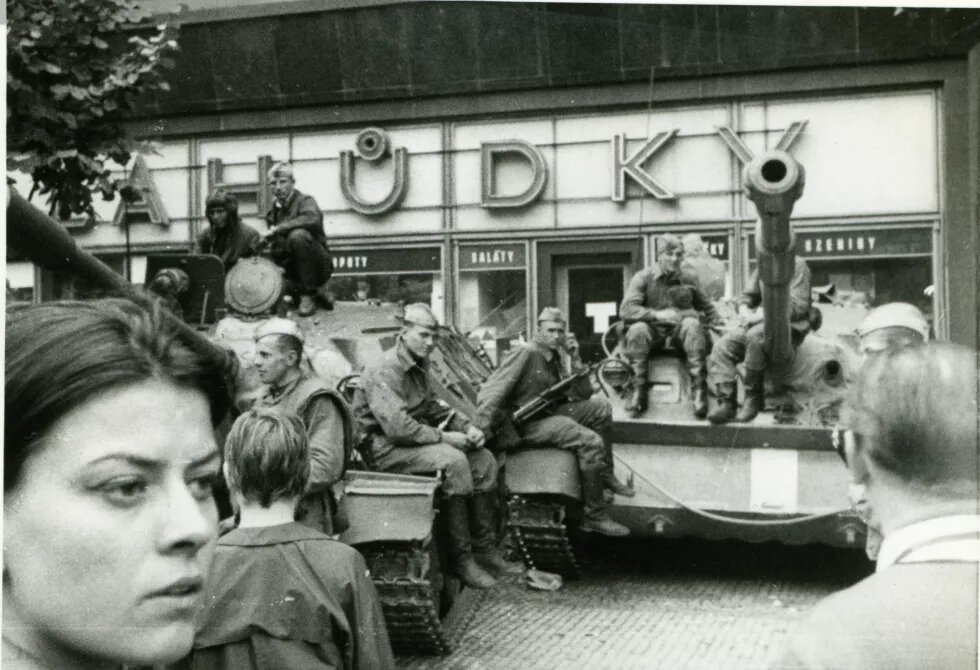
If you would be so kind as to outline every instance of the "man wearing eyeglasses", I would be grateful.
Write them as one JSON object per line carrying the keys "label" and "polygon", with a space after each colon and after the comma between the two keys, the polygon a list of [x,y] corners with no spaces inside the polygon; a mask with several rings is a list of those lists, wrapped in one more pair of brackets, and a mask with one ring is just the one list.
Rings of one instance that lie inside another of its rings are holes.
{"label": "man wearing eyeglasses", "polygon": [[364,436],[359,449],[369,467],[375,470],[400,473],[444,473],[443,492],[447,497],[446,507],[454,571],[464,583],[475,588],[491,588],[496,582],[491,572],[501,575],[522,574],[522,566],[504,560],[497,548],[492,511],[497,469],[495,457],[484,446],[485,434],[468,419],[437,398],[431,388],[428,361],[436,345],[439,325],[430,308],[421,302],[405,306],[403,325],[396,344],[364,369],[354,397],[354,414]]}
{"label": "man wearing eyeglasses", "polygon": [[844,424],[843,455],[854,481],[864,486],[873,521],[884,537],[878,556],[876,574],[818,604],[773,668],[977,668],[977,624],[978,564],[980,560],[980,515],[978,511],[978,362],[976,352],[950,343],[888,349],[868,357],[860,372]]}
{"label": "man wearing eyeglasses", "polygon": [[667,234],[660,237],[660,249],[656,265],[636,273],[631,280],[620,308],[620,315],[628,327],[624,339],[624,347],[633,369],[632,390],[626,409],[632,416],[639,416],[645,411],[648,401],[648,360],[651,354],[663,348],[670,337],[678,342],[686,356],[691,385],[694,416],[703,419],[707,413],[706,390],[706,359],[708,341],[701,320],[702,315],[710,325],[721,325],[722,321],[714,306],[701,290],[699,280],[693,272],[681,267],[685,252],[683,242],[675,235]]}

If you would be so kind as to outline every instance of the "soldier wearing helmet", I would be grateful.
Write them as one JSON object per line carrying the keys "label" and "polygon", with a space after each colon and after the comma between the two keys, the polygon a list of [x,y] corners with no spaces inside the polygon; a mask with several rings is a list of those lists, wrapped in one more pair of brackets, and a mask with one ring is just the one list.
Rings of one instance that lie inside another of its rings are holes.
{"label": "soldier wearing helmet", "polygon": [[337,392],[329,388],[311,371],[302,365],[304,341],[303,334],[296,322],[289,319],[275,317],[263,322],[255,331],[255,367],[264,386],[254,407],[267,407],[299,416],[307,432],[310,456],[310,471],[306,491],[297,508],[296,520],[328,534],[334,534],[346,529],[338,526],[337,503],[333,488],[343,477],[349,451],[353,448],[353,419],[350,408]]}
{"label": "soldier wearing helmet", "polygon": [[[605,490],[628,497],[635,496],[634,490],[617,479],[613,473],[611,436],[612,412],[609,402],[604,399],[592,399],[593,390],[588,377],[580,377],[571,389],[567,401],[515,428],[524,447],[555,447],[575,452],[581,476],[583,501],[585,512],[581,530],[613,536],[627,535],[630,530],[608,517]],[[582,365],[576,344],[566,345],[566,319],[561,309],[546,306],[539,315],[536,334],[532,341],[509,352],[500,365],[481,386],[478,397],[478,424],[484,431],[500,433],[511,428],[510,418],[516,409],[530,402],[567,375],[562,364],[562,353],[568,354],[572,371],[580,371]]]}
{"label": "soldier wearing helmet", "polygon": [[[278,163],[270,169],[268,175],[275,201],[265,217],[269,228],[261,237],[271,240],[271,252],[274,261],[283,268],[288,291],[297,293],[299,297],[298,313],[302,316],[309,316],[316,311],[315,299],[319,290],[330,278],[333,268],[324,229],[322,212],[313,197],[302,193],[295,188],[294,170],[288,163]],[[333,307],[328,301],[327,308]]]}
{"label": "soldier wearing helmet", "polygon": [[632,393],[625,409],[634,416],[639,416],[647,408],[648,394],[648,360],[651,353],[663,348],[671,337],[682,346],[686,358],[692,391],[693,409],[696,417],[703,419],[707,412],[706,395],[706,360],[708,341],[699,315],[712,324],[721,324],[721,319],[713,305],[701,289],[698,276],[680,265],[686,253],[682,241],[674,235],[666,234],[661,237],[657,265],[637,272],[631,280],[620,308],[620,314],[628,327],[623,342],[633,370]]}
{"label": "soldier wearing helmet", "polygon": [[212,254],[220,257],[226,272],[231,269],[240,258],[245,258],[255,254],[259,243],[260,237],[258,232],[240,220],[238,213],[238,202],[232,195],[222,190],[217,190],[210,195],[206,201],[205,212],[209,227],[202,231],[196,240],[195,253]]}
{"label": "soldier wearing helmet", "polygon": [[929,339],[929,325],[921,311],[916,307],[908,303],[896,302],[880,306],[871,311],[865,318],[858,329],[861,351],[866,354],[879,352],[926,343]]}
{"label": "soldier wearing helmet", "polygon": [[438,336],[439,325],[430,308],[421,302],[405,306],[403,325],[395,346],[387,351],[375,362],[366,366],[354,398],[354,413],[363,435],[360,450],[369,467],[376,470],[401,473],[419,473],[444,472],[443,490],[447,497],[446,508],[451,544],[452,570],[466,584],[475,588],[491,588],[496,582],[492,574],[519,574],[524,571],[520,565],[505,561],[498,550],[492,511],[496,489],[497,464],[491,452],[484,447],[485,435],[479,428],[433,393],[428,362]]}

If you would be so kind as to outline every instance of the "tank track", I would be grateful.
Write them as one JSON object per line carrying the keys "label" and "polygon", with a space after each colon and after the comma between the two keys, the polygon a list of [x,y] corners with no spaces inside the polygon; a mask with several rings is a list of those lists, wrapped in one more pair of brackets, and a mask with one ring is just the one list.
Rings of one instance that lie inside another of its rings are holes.
{"label": "tank track", "polygon": [[574,554],[565,521],[565,508],[561,504],[533,502],[521,496],[513,496],[507,503],[508,516],[507,529],[513,545],[518,551],[522,560],[529,569],[538,569],[559,574],[565,577],[578,577],[581,573],[581,568]]}
{"label": "tank track", "polygon": [[443,578],[433,560],[433,553],[424,548],[379,549],[365,553],[374,584],[377,589],[393,650],[396,655],[417,656],[448,655],[452,650],[452,642],[439,617],[440,599]]}

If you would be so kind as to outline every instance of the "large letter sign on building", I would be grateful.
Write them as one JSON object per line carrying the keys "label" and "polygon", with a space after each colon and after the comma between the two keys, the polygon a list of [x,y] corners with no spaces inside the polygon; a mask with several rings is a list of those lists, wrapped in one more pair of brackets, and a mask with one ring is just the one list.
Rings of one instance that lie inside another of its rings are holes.
{"label": "large letter sign on building", "polygon": [[618,202],[625,202],[625,176],[629,176],[655,197],[662,200],[673,200],[677,198],[673,193],[653,179],[642,167],[651,157],[676,135],[678,129],[661,132],[646,141],[643,146],[630,157],[626,157],[626,146],[627,140],[625,134],[619,133],[614,135],[612,146],[613,151],[612,200]]}
{"label": "large letter sign on building", "polygon": [[[544,187],[547,176],[547,167],[543,155],[537,147],[523,140],[510,140],[481,143],[481,205],[486,208],[522,207],[529,204],[539,197]],[[509,196],[500,195],[496,192],[495,171],[494,165],[496,157],[503,154],[521,155],[530,164],[532,172],[531,182],[523,192]]]}
{"label": "large letter sign on building", "polygon": [[[354,152],[347,150],[340,152],[341,170],[340,179],[342,193],[354,211],[367,215],[376,215],[388,212],[401,202],[407,190],[408,182],[408,153],[404,147],[399,147],[394,150],[394,166],[395,170],[392,188],[387,196],[379,201],[372,203],[364,201],[357,193],[355,185],[355,160]],[[384,159],[390,152],[390,142],[387,134],[379,128],[368,128],[361,131],[356,138],[356,149],[360,158],[369,162],[376,162]]]}
{"label": "large letter sign on building", "polygon": [[[747,164],[753,160],[754,154],[742,139],[728,126],[718,126],[717,131],[721,138],[743,164]],[[787,152],[804,131],[809,121],[794,121],[783,133],[775,148]]]}

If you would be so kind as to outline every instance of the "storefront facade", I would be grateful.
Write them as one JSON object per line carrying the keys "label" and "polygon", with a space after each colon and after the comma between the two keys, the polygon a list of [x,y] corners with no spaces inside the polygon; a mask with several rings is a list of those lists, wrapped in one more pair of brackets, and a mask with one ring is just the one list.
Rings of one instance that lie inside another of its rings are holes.
{"label": "storefront facade", "polygon": [[[815,284],[834,284],[838,294],[869,305],[898,300],[916,303],[932,318],[938,335],[948,336],[947,279],[944,275],[943,95],[935,85],[892,90],[722,99],[706,103],[685,102],[638,109],[611,104],[588,112],[494,115],[493,119],[445,119],[423,124],[367,121],[364,126],[167,138],[165,154],[187,156],[186,164],[167,167],[181,172],[180,185],[164,195],[167,202],[181,200],[181,211],[200,212],[207,193],[220,184],[238,193],[245,221],[261,229],[260,204],[268,198],[262,167],[286,159],[295,167],[297,188],[314,196],[323,210],[336,267],[333,285],[337,298],[422,301],[467,332],[494,339],[518,336],[542,306],[556,304],[569,312],[572,328],[587,338],[602,333],[614,319],[631,273],[654,261],[657,237],[665,232],[700,236],[708,253],[725,264],[725,296],[738,295],[754,262],[754,209],[741,192],[740,173],[744,161],[765,148],[784,147],[806,168],[806,189],[794,212],[799,254],[811,263]],[[357,146],[367,140],[389,145],[382,157],[371,160]],[[201,217],[189,217],[195,230],[203,224]]]}
{"label": "storefront facade", "polygon": [[[427,301],[441,317],[490,340],[525,333],[540,307],[553,304],[568,310],[572,328],[592,347],[613,320],[631,273],[655,261],[657,236],[697,234],[724,268],[721,294],[738,296],[754,263],[754,209],[741,192],[740,169],[750,157],[767,148],[785,148],[806,168],[806,187],[793,215],[800,255],[809,260],[816,285],[833,284],[841,300],[872,305],[895,300],[917,303],[929,316],[938,336],[977,345],[977,86],[980,52],[976,45],[945,57],[911,54],[902,62],[859,49],[833,58],[786,52],[763,62],[748,52],[728,64],[688,68],[631,68],[628,12],[682,17],[690,8],[595,8],[569,28],[582,41],[590,40],[589,27],[614,26],[620,40],[619,75],[595,71],[573,60],[563,77],[489,80],[484,71],[505,57],[475,54],[477,73],[426,85],[379,87],[324,79],[331,64],[310,61],[309,72],[291,72],[314,92],[282,93],[293,105],[258,97],[219,100],[218,93],[162,103],[131,131],[160,143],[160,152],[146,162],[168,212],[171,238],[187,245],[203,224],[203,202],[217,185],[237,193],[245,221],[262,230],[260,216],[270,202],[265,172],[272,161],[289,160],[295,167],[297,188],[317,198],[336,263],[333,287],[338,298]],[[300,2],[280,4],[291,31],[306,17],[313,33],[325,26],[407,25],[408,17],[438,11],[436,31],[492,19],[477,6],[386,3],[362,12],[312,12]],[[218,68],[214,36],[252,38],[268,11],[222,22],[222,10],[201,10],[185,36],[209,33],[212,68]],[[366,40],[361,45],[366,69],[401,77],[407,57]],[[773,7],[773,17],[799,11],[814,26],[830,30],[841,17]],[[187,37],[182,58],[189,63],[207,50],[198,37]],[[453,69],[436,43],[426,53],[437,73]],[[530,8],[525,13],[536,21],[564,10]],[[188,93],[200,67],[175,91]],[[392,56],[389,71],[376,58]],[[714,19],[721,32],[727,14]],[[596,41],[600,57],[608,44]],[[280,65],[278,86],[287,76]]]}

